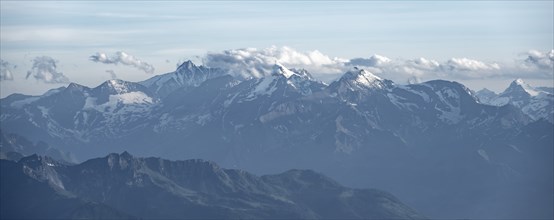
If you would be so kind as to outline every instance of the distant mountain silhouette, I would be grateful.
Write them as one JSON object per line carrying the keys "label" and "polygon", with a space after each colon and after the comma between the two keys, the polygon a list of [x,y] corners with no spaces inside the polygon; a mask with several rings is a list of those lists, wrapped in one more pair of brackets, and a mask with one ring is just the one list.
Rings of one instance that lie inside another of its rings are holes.
{"label": "distant mountain silhouette", "polygon": [[116,219],[123,218],[182,219],[187,218],[202,219],[206,218],[291,219],[319,218],[328,219],[419,219],[424,217],[401,202],[389,193],[371,189],[355,189],[344,187],[324,175],[308,170],[292,170],[279,174],[259,177],[240,170],[224,169],[212,162],[201,160],[171,161],[158,158],[137,158],[124,151],[122,154],[111,154],[105,157],[92,159],[77,165],[67,165],[46,157],[34,155],[23,158],[17,162],[1,160],[1,191],[0,218],[52,219],[57,218],[101,218]]}

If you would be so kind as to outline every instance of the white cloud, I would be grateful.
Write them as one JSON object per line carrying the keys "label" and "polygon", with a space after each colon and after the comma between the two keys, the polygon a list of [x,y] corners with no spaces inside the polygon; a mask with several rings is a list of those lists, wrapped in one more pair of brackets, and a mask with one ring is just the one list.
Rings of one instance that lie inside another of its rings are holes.
{"label": "white cloud", "polygon": [[216,67],[238,71],[233,73],[246,77],[262,77],[271,73],[272,67],[277,62],[289,68],[302,68],[307,70],[311,73],[317,74],[338,74],[343,73],[346,69],[345,64],[347,60],[336,58],[332,58],[316,50],[305,52],[301,52],[289,47],[281,47],[271,46],[273,47],[262,49],[250,48],[227,50],[217,53],[208,53],[203,57],[204,65],[211,67]]}
{"label": "white cloud", "polygon": [[409,83],[421,82],[423,78],[427,78],[431,75],[436,75],[440,70],[440,65],[438,61],[433,60],[420,57],[420,58],[408,60],[400,60],[394,61],[390,67],[385,71],[390,72],[395,75],[392,80],[403,82],[407,81]]}
{"label": "white cloud", "polygon": [[450,78],[455,80],[462,79],[484,79],[494,77],[502,77],[503,75],[507,75],[507,69],[502,69],[498,63],[489,63],[482,61],[466,58],[452,58],[447,61],[441,65],[441,70],[437,76],[445,78]]}
{"label": "white cloud", "polygon": [[421,81],[421,78],[431,74],[435,75],[440,69],[440,65],[437,61],[424,58],[420,58],[408,60],[398,59],[393,59],[380,55],[373,55],[369,58],[357,58],[351,59],[348,65],[355,66],[366,69],[385,78],[398,82],[416,82]]}
{"label": "white cloud", "polygon": [[451,58],[451,59],[447,61],[444,65],[445,68],[450,71],[472,71],[493,70],[499,70],[500,66],[496,63],[491,63],[489,64],[481,61],[465,58]]}
{"label": "white cloud", "polygon": [[261,77],[270,73],[273,65],[277,62],[289,68],[303,68],[307,70],[317,78],[327,81],[332,78],[338,77],[350,69],[354,66],[358,66],[383,77],[398,82],[415,82],[440,76],[453,75],[449,72],[456,73],[468,69],[478,70],[480,65],[490,68],[495,68],[497,66],[485,64],[481,62],[464,58],[460,59],[453,59],[449,62],[441,63],[437,61],[424,58],[419,58],[410,60],[392,59],[382,55],[375,54],[368,58],[357,58],[351,59],[333,58],[316,50],[307,52],[301,52],[289,47],[274,47],[262,49],[250,48],[230,50],[226,50],[220,53],[208,53],[203,59],[205,65],[212,67],[218,67],[239,72],[234,73],[246,77]]}
{"label": "white cloud", "polygon": [[553,71],[554,67],[554,48],[553,50],[545,52],[543,52],[535,50],[531,50],[526,53],[526,58],[523,63],[527,68],[534,68],[544,70],[548,70]]}
{"label": "white cloud", "polygon": [[359,66],[363,66],[376,67],[383,66],[392,61],[390,58],[380,55],[375,54],[368,58],[369,59],[363,58],[355,58],[350,60],[349,65]]}
{"label": "white cloud", "polygon": [[9,80],[13,80],[14,78],[13,79],[12,69],[16,67],[15,66],[4,60],[0,59],[0,81]]}
{"label": "white cloud", "polygon": [[57,72],[57,67],[56,65],[57,61],[50,57],[46,56],[42,56],[33,58],[33,65],[32,69],[27,72],[26,79],[27,79],[31,76],[40,81],[47,83],[68,83],[69,79],[61,72]]}
{"label": "white cloud", "polygon": [[133,56],[121,51],[117,51],[113,56],[109,57],[107,54],[98,52],[95,54],[90,56],[89,59],[92,61],[107,64],[121,64],[125,65],[132,66],[145,72],[150,74],[154,73],[154,66],[141,60]]}
{"label": "white cloud", "polygon": [[[228,50],[217,53],[208,53],[203,58],[204,64],[211,67],[218,67],[232,70],[238,75],[245,77],[261,77],[270,73],[273,65],[277,62],[289,68],[305,68],[317,78],[327,81],[332,78],[338,77],[354,66],[365,69],[384,78],[392,80],[398,83],[410,83],[435,79],[458,80],[464,80],[494,78],[500,78],[511,79],[520,77],[525,78],[533,77],[538,78],[545,78],[544,70],[548,70],[551,76],[554,54],[554,50],[549,53],[543,53],[531,50],[527,55],[527,59],[521,62],[528,68],[523,69],[508,65],[462,57],[463,58],[453,58],[443,61],[439,61],[422,57],[413,59],[394,59],[381,55],[375,54],[367,58],[355,58],[351,59],[333,58],[318,51],[301,52],[289,47],[273,47],[262,49],[251,48]],[[540,70],[538,75],[536,69]]]}
{"label": "white cloud", "polygon": [[347,64],[355,66],[359,66],[393,81],[402,83],[406,82],[411,83],[425,80],[441,78],[446,79],[477,79],[494,76],[500,74],[501,66],[496,63],[487,63],[482,61],[466,58],[452,58],[444,62],[434,60],[421,57],[414,59],[393,59],[380,55],[374,55],[369,58],[354,58]]}

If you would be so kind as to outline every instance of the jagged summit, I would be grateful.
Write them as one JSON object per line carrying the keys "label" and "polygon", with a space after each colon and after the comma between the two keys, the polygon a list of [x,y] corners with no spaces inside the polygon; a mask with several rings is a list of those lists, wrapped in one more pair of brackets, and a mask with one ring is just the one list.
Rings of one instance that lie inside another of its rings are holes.
{"label": "jagged summit", "polygon": [[117,95],[129,93],[134,92],[140,92],[150,96],[150,92],[147,88],[140,84],[132,82],[122,80],[118,79],[112,79],[106,81],[100,85],[92,89],[94,96],[102,96]]}
{"label": "jagged summit", "polygon": [[502,95],[515,94],[519,94],[523,95],[526,94],[530,96],[536,96],[540,94],[540,91],[537,91],[537,90],[526,83],[520,78],[516,79],[516,81],[515,79],[505,91],[501,93],[501,97]]}
{"label": "jagged summit", "polygon": [[55,166],[59,166],[63,164],[50,157],[38,155],[37,154],[33,154],[28,156],[24,157],[19,160],[19,163],[23,163],[31,167],[35,168],[41,166],[51,166],[49,167]]}
{"label": "jagged summit", "polygon": [[478,91],[477,92],[477,93],[490,94],[495,94],[497,93],[493,91],[486,88],[484,88]]}
{"label": "jagged summit", "polygon": [[101,85],[100,87],[106,88],[118,94],[129,92],[129,86],[127,86],[131,83],[122,80],[116,79],[110,79],[112,80],[108,80]]}
{"label": "jagged summit", "polygon": [[132,156],[129,152],[125,151],[121,153],[120,156],[121,157],[127,157],[127,158],[131,157],[132,159],[133,155]]}
{"label": "jagged summit", "polygon": [[373,87],[382,88],[383,86],[382,82],[383,80],[379,77],[368,71],[363,69],[361,69],[355,68],[345,73],[340,79],[341,80],[347,80],[347,81],[356,83],[358,85],[366,87]]}
{"label": "jagged summit", "polygon": [[86,96],[86,94],[90,92],[92,89],[86,86],[75,83],[70,83],[70,84],[59,92],[61,94],[68,96],[73,96],[77,97]]}
{"label": "jagged summit", "polygon": [[77,90],[82,91],[87,89],[91,89],[89,87],[85,86],[75,83],[73,83],[73,82],[69,84],[66,88],[66,90],[75,91]]}
{"label": "jagged summit", "polygon": [[334,92],[343,93],[347,91],[363,91],[385,89],[390,88],[395,85],[389,80],[385,80],[364,69],[359,69],[355,66],[353,69],[345,73],[337,80],[331,83],[328,87]]}
{"label": "jagged summit", "polygon": [[475,94],[478,98],[481,103],[488,103],[498,95],[493,91],[490,90],[486,88],[483,88],[475,93]]}
{"label": "jagged summit", "polygon": [[295,73],[299,76],[303,78],[308,78],[306,79],[314,80],[313,76],[305,69],[300,69],[293,68],[289,69],[289,70]]}
{"label": "jagged summit", "polygon": [[180,88],[185,87],[194,87],[198,86],[205,81],[209,79],[216,78],[227,74],[227,72],[221,69],[217,68],[211,68],[203,66],[196,66],[192,61],[188,60],[184,62],[173,72],[155,76],[139,83],[145,86],[161,98],[164,98],[172,92]]}
{"label": "jagged summit", "polygon": [[297,74],[293,72],[279,63],[275,63],[277,64],[274,64],[271,75],[276,76],[284,75],[287,79],[288,78],[292,77],[293,75],[297,75]]}
{"label": "jagged summit", "polygon": [[182,69],[188,69],[190,70],[197,67],[191,60],[188,60],[184,62],[178,66],[177,70]]}
{"label": "jagged summit", "polygon": [[512,82],[513,84],[522,85],[528,85],[522,80],[524,79],[518,78],[516,79]]}

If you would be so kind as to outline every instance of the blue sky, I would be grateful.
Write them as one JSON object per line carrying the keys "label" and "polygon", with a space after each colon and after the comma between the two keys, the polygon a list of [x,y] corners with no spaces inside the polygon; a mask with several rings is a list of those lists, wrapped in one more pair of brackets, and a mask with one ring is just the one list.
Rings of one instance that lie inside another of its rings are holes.
{"label": "blue sky", "polygon": [[[267,50],[275,46],[280,53],[298,53],[308,55],[315,50],[342,64],[350,59],[357,58],[369,59],[376,54],[392,60],[387,68],[373,66],[374,72],[402,84],[412,74],[394,70],[403,69],[405,64],[420,58],[437,62],[441,65],[469,65],[471,71],[460,71],[453,73],[443,70],[436,74],[412,73],[422,80],[438,78],[460,81],[475,90],[486,86],[498,91],[504,88],[513,78],[519,77],[534,85],[552,85],[551,68],[518,68],[519,62],[524,62],[532,49],[546,57],[554,47],[553,1],[416,1],[357,1],[345,2],[287,1],[281,2],[181,1],[153,2],[145,1],[97,2],[1,1],[0,29],[1,57],[14,79],[1,81],[1,98],[15,92],[39,95],[48,89],[63,86],[65,82],[49,83],[35,77],[37,73],[26,79],[27,71],[40,71],[33,67],[37,57],[47,56],[56,61],[56,72],[61,73],[71,81],[93,87],[111,77],[106,71],[113,71],[121,79],[137,81],[174,70],[177,63],[188,58],[199,63],[209,53],[221,53],[226,50],[245,48],[258,48],[258,52],[249,51],[250,55],[272,55]],[[112,57],[119,51],[134,57],[129,62],[111,63],[93,62],[88,58],[98,52]],[[155,68],[154,73],[146,73],[139,68],[144,62]],[[338,74],[336,70],[328,73],[315,73],[329,80]],[[308,70],[319,62],[304,65]],[[324,69],[313,67],[316,72]],[[299,63],[290,61],[291,66]]]}

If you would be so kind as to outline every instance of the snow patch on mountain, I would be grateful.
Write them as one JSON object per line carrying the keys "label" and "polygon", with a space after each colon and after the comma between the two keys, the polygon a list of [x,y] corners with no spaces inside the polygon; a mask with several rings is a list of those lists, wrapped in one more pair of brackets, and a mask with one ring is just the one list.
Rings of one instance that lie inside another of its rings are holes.
{"label": "snow patch on mountain", "polygon": [[172,119],[172,117],[167,113],[165,113],[160,116],[160,117],[157,124],[154,125],[152,129],[154,132],[159,133],[163,132],[164,129],[171,123]]}
{"label": "snow patch on mountain", "polygon": [[478,149],[477,152],[482,158],[488,162],[490,162],[490,159],[486,151],[482,149]]}
{"label": "snow patch on mountain", "polygon": [[269,112],[259,117],[260,122],[265,123],[276,119],[281,117],[293,115],[301,112],[305,112],[309,110],[309,108],[307,108],[301,105],[296,105],[288,103],[284,103],[278,105]]}
{"label": "snow patch on mountain", "polygon": [[211,114],[206,114],[198,116],[196,122],[198,125],[202,125],[203,126],[211,120],[212,116]]}
{"label": "snow patch on mountain", "polygon": [[43,106],[37,106],[37,107],[40,111],[42,115],[42,117],[46,118],[47,116],[48,118],[49,109]]}
{"label": "snow patch on mountain", "polygon": [[496,106],[502,106],[507,104],[510,103],[510,98],[508,97],[498,97],[493,99],[492,98],[489,102],[485,102],[485,103]]}
{"label": "snow patch on mountain", "polygon": [[522,151],[516,146],[512,144],[507,145],[519,153],[522,153]]}
{"label": "snow patch on mountain", "polygon": [[[403,89],[405,89],[404,90],[417,95],[421,97],[422,98],[424,102],[429,103],[431,100],[428,94],[424,92],[418,90],[412,85],[405,86],[403,85],[399,85],[398,88]],[[423,84],[416,84],[419,85],[425,85]]]}
{"label": "snow patch on mountain", "polygon": [[[112,113],[119,112],[141,112],[146,110],[155,103],[155,100],[151,97],[144,93],[139,91],[134,91],[120,94],[110,95],[107,102],[100,104],[97,103],[97,97],[90,97],[90,96],[85,99],[85,103],[82,110],[88,110],[92,109],[101,112],[105,113],[112,112]],[[125,91],[127,90],[119,87],[120,91]]]}
{"label": "snow patch on mountain", "polygon": [[459,122],[464,117],[460,115],[461,112],[459,108],[451,108],[451,110],[444,110],[436,107],[434,108],[442,113],[439,116],[439,118],[445,122],[452,123],[450,124],[455,124]]}
{"label": "snow patch on mountain", "polygon": [[253,91],[246,97],[247,101],[251,100],[258,96],[269,95],[271,95],[277,88],[275,84],[279,76],[268,76],[260,79],[259,79],[257,84]]}
{"label": "snow patch on mountain", "polygon": [[29,97],[24,99],[15,101],[10,104],[11,107],[16,108],[21,108],[34,102],[40,99],[40,97]]}
{"label": "snow patch on mountain", "polygon": [[108,80],[108,84],[119,94],[126,93],[130,90],[129,89],[125,84],[124,81],[120,80]]}
{"label": "snow patch on mountain", "polygon": [[459,104],[460,99],[459,94],[455,91],[449,88],[447,89],[443,89],[436,93],[440,99],[440,103],[445,104],[447,108],[443,107],[439,107],[435,106],[435,109],[441,111],[441,115],[438,117],[442,120],[454,124],[459,122],[463,117],[461,114],[460,103]]}
{"label": "snow patch on mountain", "polygon": [[413,103],[409,102],[409,100],[403,97],[398,96],[392,93],[388,93],[387,96],[394,105],[400,108],[406,109],[408,110],[412,110],[417,108],[417,105]]}
{"label": "snow patch on mountain", "polygon": [[382,88],[383,86],[381,82],[382,79],[368,71],[361,69],[363,70],[360,70],[355,79],[355,83],[356,82],[360,85],[362,85],[366,87],[371,87]]}
{"label": "snow patch on mountain", "polygon": [[273,70],[272,75],[282,75],[286,77],[287,79],[293,76],[293,75],[297,75],[296,73],[288,69],[282,65],[278,63],[277,63],[273,66]]}
{"label": "snow patch on mountain", "polygon": [[96,102],[97,98],[93,97],[86,97],[84,106],[83,107],[84,110],[88,109],[92,109],[95,108],[96,104]]}
{"label": "snow patch on mountain", "polygon": [[345,127],[344,128],[343,121],[344,120],[343,116],[338,116],[335,120],[336,133],[335,134],[335,152],[340,152],[348,154],[351,154],[354,150],[353,145],[349,144],[347,138],[342,137],[344,136],[351,137],[355,137],[354,133]]}
{"label": "snow patch on mountain", "polygon": [[110,100],[116,100],[124,104],[151,104],[153,103],[153,99],[144,93],[142,92],[128,92],[130,93],[126,93],[117,95],[112,95],[110,96]]}

